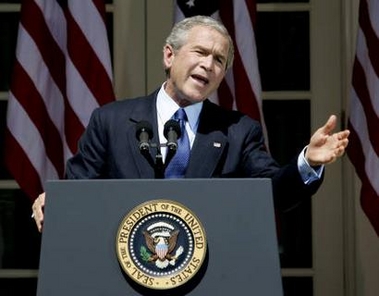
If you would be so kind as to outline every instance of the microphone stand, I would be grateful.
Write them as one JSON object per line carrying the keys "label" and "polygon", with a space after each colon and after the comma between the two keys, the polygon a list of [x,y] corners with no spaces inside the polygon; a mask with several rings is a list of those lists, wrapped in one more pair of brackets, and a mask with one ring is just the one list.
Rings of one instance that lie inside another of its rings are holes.
{"label": "microphone stand", "polygon": [[155,167],[154,165],[155,177],[157,179],[164,179],[165,167],[163,163],[163,157],[161,151],[160,146],[157,146],[157,150],[155,158]]}
{"label": "microphone stand", "polygon": [[[176,141],[180,136],[180,127],[178,122],[174,120],[169,120],[164,127],[164,134],[168,141],[166,144],[152,143],[148,143],[153,136],[151,124],[147,121],[141,121],[137,123],[136,128],[136,139],[140,141],[139,148],[141,153],[152,167],[154,168],[154,174],[156,179],[164,179],[165,175],[165,170],[167,166],[175,154],[176,153],[177,145]],[[163,164],[163,158],[160,147],[167,147],[167,151],[166,160]],[[150,148],[156,148],[155,162],[150,152]]]}
{"label": "microphone stand", "polygon": [[165,144],[161,144],[159,145],[155,143],[151,143],[150,146],[152,148],[156,148],[155,162],[148,149],[144,149],[140,150],[141,154],[145,157],[148,162],[154,169],[155,180],[156,179],[164,179],[165,177],[165,170],[167,166],[175,154],[177,150],[169,149],[167,154],[165,163],[163,163],[163,158],[160,147],[168,146]]}

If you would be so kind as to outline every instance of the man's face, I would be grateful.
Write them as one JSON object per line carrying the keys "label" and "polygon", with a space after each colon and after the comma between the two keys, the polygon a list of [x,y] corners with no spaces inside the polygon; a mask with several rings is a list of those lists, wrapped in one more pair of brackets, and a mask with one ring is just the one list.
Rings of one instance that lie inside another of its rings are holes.
{"label": "man's face", "polygon": [[182,107],[205,100],[211,93],[217,89],[225,75],[227,59],[229,47],[228,40],[217,31],[211,28],[203,26],[197,26],[188,31],[187,39],[183,46],[175,52],[169,44],[164,47],[164,64],[167,69],[170,69],[170,74],[166,84],[166,92]]}

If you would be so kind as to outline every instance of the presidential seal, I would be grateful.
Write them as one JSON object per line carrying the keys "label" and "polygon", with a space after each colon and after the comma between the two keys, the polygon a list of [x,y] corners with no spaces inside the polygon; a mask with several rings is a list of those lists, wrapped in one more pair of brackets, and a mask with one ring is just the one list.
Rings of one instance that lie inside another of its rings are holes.
{"label": "presidential seal", "polygon": [[123,270],[132,280],[145,287],[152,289],[169,289],[179,287],[192,279],[199,270],[205,258],[207,245],[205,231],[200,221],[194,213],[180,203],[168,200],[154,200],[142,204],[136,207],[125,216],[118,229],[116,240],[116,249],[118,260]]}

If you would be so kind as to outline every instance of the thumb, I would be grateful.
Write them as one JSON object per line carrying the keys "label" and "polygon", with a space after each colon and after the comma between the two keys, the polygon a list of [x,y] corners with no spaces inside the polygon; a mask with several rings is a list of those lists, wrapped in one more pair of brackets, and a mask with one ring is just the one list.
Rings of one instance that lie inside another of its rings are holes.
{"label": "thumb", "polygon": [[329,134],[335,129],[337,122],[337,117],[335,115],[331,115],[323,127],[321,127],[321,132],[322,130],[323,134]]}

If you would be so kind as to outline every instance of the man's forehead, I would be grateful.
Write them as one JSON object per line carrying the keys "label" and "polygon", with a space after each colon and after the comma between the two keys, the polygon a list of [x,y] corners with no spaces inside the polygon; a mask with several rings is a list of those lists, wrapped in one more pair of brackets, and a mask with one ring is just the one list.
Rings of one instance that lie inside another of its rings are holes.
{"label": "man's forehead", "polygon": [[218,35],[217,38],[220,38],[220,43],[225,43],[227,46],[228,42],[228,38],[223,34],[216,29],[212,27],[201,25],[197,25],[189,30],[187,35],[187,39],[194,39],[192,40],[200,39],[204,39],[201,41],[208,41],[211,39],[207,39],[211,36],[209,35],[214,35],[214,36]]}

